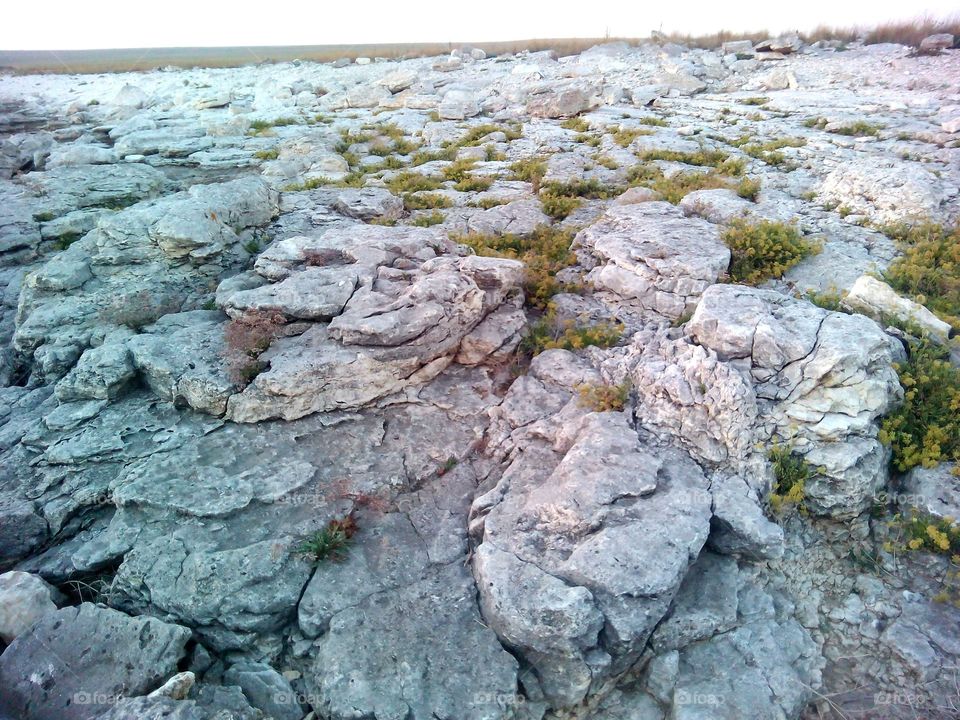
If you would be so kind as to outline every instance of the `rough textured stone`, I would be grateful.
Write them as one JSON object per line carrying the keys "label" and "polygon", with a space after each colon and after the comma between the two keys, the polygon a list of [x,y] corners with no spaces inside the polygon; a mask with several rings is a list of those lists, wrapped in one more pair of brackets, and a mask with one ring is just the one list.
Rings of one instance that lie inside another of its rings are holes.
{"label": "rough textured stone", "polygon": [[9,644],[18,636],[25,632],[46,615],[57,610],[57,600],[61,598],[60,593],[38,576],[18,571],[12,571],[0,575],[0,639]]}
{"label": "rough textured stone", "polygon": [[0,702],[20,716],[43,720],[47,718],[66,720],[92,718],[102,713],[121,693],[128,696],[146,693],[162,683],[165,677],[175,672],[190,635],[188,629],[149,618],[133,618],[111,609],[85,603],[77,607],[65,608],[46,615],[28,632],[19,636],[0,657]]}

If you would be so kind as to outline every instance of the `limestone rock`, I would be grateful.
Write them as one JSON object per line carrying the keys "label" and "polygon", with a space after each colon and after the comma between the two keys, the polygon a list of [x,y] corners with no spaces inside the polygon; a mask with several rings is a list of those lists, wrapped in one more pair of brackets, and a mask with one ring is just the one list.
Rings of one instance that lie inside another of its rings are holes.
{"label": "limestone rock", "polygon": [[10,571],[0,575],[0,639],[9,644],[17,637],[27,631],[44,616],[57,610],[57,600],[62,599],[59,592],[38,576],[19,571]]}
{"label": "limestone rock", "polygon": [[600,220],[577,235],[574,245],[590,254],[598,264],[585,278],[597,289],[610,292],[626,300],[635,300],[642,306],[671,319],[677,319],[695,307],[701,293],[726,270],[730,257],[728,248],[720,241],[719,230],[709,223],[697,219],[687,218],[675,207],[662,201],[612,207]]}
{"label": "limestone rock", "polygon": [[899,295],[888,284],[869,275],[861,275],[842,301],[843,305],[851,310],[865,314],[881,322],[888,317],[895,318],[910,325],[918,326],[931,336],[944,343],[950,336],[951,327],[923,306]]}
{"label": "limestone rock", "polygon": [[[112,609],[85,603],[77,607],[68,607],[46,615],[28,632],[19,636],[0,657],[0,703],[23,717],[76,720],[99,716],[111,700],[122,694],[129,696],[149,692],[175,671],[190,636],[188,629],[151,618],[133,618]],[[63,672],[61,664],[66,664],[72,672]]]}

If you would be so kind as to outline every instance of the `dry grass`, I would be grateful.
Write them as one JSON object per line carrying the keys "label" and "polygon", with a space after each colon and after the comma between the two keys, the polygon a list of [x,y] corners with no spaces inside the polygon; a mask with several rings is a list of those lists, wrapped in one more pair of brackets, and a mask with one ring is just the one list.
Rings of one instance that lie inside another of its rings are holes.
{"label": "dry grass", "polygon": [[[552,38],[470,43],[406,43],[349,45],[283,46],[192,48],[109,49],[61,51],[0,51],[0,69],[20,74],[41,73],[84,73],[142,71],[168,66],[190,67],[232,67],[267,62],[282,62],[298,59],[319,62],[330,62],[342,58],[354,59],[362,56],[394,60],[445,55],[455,48],[470,45],[481,48],[490,56],[552,50],[559,56],[575,55],[595,45],[608,42],[645,43],[650,39],[608,38]],[[800,35],[805,41],[836,40],[849,43],[863,37],[867,44],[894,42],[916,47],[928,35],[947,32],[960,37],[960,13],[941,18],[925,15],[910,20],[890,21],[874,27],[834,27],[824,24]],[[677,32],[658,35],[659,42],[667,41],[704,49],[719,48],[723,42],[746,39],[756,42],[772,36],[768,31],[742,32],[722,30],[714,33],[696,36]]]}
{"label": "dry grass", "polygon": [[941,33],[952,33],[955,37],[960,35],[960,13],[944,18],[938,19],[928,15],[905,21],[893,21],[881,24],[870,30],[866,36],[866,44],[887,43],[897,43],[917,47],[924,38],[930,35]]}

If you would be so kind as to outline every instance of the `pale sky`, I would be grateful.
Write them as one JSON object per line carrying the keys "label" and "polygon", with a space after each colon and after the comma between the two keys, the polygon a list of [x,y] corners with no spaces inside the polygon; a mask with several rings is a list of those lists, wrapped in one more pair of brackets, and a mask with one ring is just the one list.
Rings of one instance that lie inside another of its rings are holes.
{"label": "pale sky", "polygon": [[810,29],[822,23],[835,26],[874,25],[886,20],[911,18],[926,13],[941,17],[958,13],[958,0],[789,0],[749,0],[738,2],[691,0],[592,0],[537,2],[518,0],[311,0],[237,0],[227,3],[198,0],[98,0],[93,4],[76,0],[6,0],[0,12],[0,50],[94,49],[101,48],[203,46],[305,45],[403,42],[465,42],[560,37],[647,37],[652,29],[699,34],[721,30],[748,31],[767,29],[773,32]]}

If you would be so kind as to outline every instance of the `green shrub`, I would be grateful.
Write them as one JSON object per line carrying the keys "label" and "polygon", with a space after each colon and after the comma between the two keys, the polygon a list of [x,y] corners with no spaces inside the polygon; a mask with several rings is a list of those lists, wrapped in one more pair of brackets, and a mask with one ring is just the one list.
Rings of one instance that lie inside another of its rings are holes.
{"label": "green shrub", "polygon": [[897,242],[903,254],[889,266],[884,278],[893,288],[913,298],[930,309],[955,329],[960,331],[960,226],[948,229],[934,223],[922,223],[911,225],[889,226],[882,229]]}
{"label": "green shrub", "polygon": [[471,170],[475,167],[476,161],[471,159],[461,159],[454,162],[442,170],[444,178],[451,181],[458,182],[468,177]]}
{"label": "green shrub", "polygon": [[268,161],[277,159],[279,155],[279,151],[276,147],[255,152],[254,155],[257,159]]}
{"label": "green shrub", "polygon": [[818,292],[808,291],[803,297],[813,304],[824,309],[835,312],[847,312],[842,304],[845,294],[835,289]]}
{"label": "green shrub", "polygon": [[867,136],[877,136],[883,126],[879,125],[875,125],[864,121],[858,121],[841,126],[829,132],[846,136],[854,136],[858,137]]}
{"label": "green shrub", "polygon": [[487,190],[493,185],[493,179],[488,177],[468,176],[455,184],[454,189],[460,192],[482,192]]}
{"label": "green shrub", "polygon": [[904,393],[904,403],[883,420],[879,438],[892,449],[892,466],[903,472],[917,466],[930,468],[947,459],[960,460],[960,370],[952,365],[946,357],[946,350],[925,339],[911,344],[908,360],[896,366]]}
{"label": "green shrub", "polygon": [[405,208],[410,211],[429,209],[439,209],[451,207],[453,204],[449,197],[436,193],[418,193],[414,194],[408,193],[403,196]]}
{"label": "green shrub", "polygon": [[575,142],[582,143],[592,147],[597,147],[601,144],[601,140],[600,136],[592,133],[582,133],[577,135],[573,138]]}
{"label": "green shrub", "polygon": [[484,209],[490,209],[490,208],[506,204],[511,201],[507,199],[494,197],[485,197],[473,201],[467,204],[473,207],[478,207]]}
{"label": "green shrub", "polygon": [[410,163],[413,166],[418,166],[429,162],[440,161],[454,161],[458,149],[454,144],[445,148],[437,150],[419,150],[412,155]]}
{"label": "green shrub", "polygon": [[428,227],[443,223],[445,219],[445,215],[437,210],[430,213],[418,216],[411,223],[411,225],[419,227]]}
{"label": "green shrub", "polygon": [[659,160],[663,161],[678,162],[690,165],[708,167],[712,167],[726,174],[733,175],[742,175],[745,169],[745,164],[742,158],[733,158],[728,153],[718,150],[701,149],[693,152],[689,152],[659,149],[642,151],[637,157],[646,162]]}
{"label": "green shrub", "polygon": [[819,251],[819,247],[803,238],[795,226],[773,221],[750,222],[744,219],[735,219],[721,236],[731,250],[730,277],[732,281],[754,285],[778,277],[805,258]]}
{"label": "green shrub", "polygon": [[357,522],[351,513],[342,518],[331,520],[326,527],[314,533],[307,538],[298,546],[297,551],[316,562],[328,559],[337,562],[342,560],[358,529]]}
{"label": "green shrub", "polygon": [[638,122],[643,125],[652,126],[662,127],[666,127],[670,124],[666,120],[653,116],[648,116],[639,119]]}
{"label": "green shrub", "polygon": [[742,198],[747,199],[753,202],[756,202],[761,188],[761,181],[745,177],[739,181],[739,182],[736,188],[737,194]]}
{"label": "green shrub", "polygon": [[610,170],[615,170],[619,168],[619,164],[612,158],[606,155],[599,155],[594,158],[594,160],[597,164]]}
{"label": "green shrub", "polygon": [[770,503],[772,508],[777,515],[781,515],[790,508],[801,508],[805,498],[806,482],[815,475],[816,471],[803,457],[795,453],[789,448],[776,444],[768,453],[768,458],[772,465],[775,477],[775,482],[770,495]]}
{"label": "green shrub", "polygon": [[578,386],[579,403],[595,412],[622,411],[627,403],[632,385],[628,379],[621,383],[616,385],[586,383]]}
{"label": "green shrub", "polygon": [[705,189],[728,188],[732,184],[732,180],[714,171],[700,172],[686,172],[676,173],[668,177],[664,173],[659,167],[653,164],[642,164],[635,166],[628,171],[627,177],[630,185],[647,187],[659,193],[664,200],[673,204],[677,204],[689,193],[698,190]]}
{"label": "green shrub", "polygon": [[741,98],[738,102],[743,105],[752,106],[758,106],[763,105],[769,102],[770,98],[759,96],[753,97]]}
{"label": "green shrub", "polygon": [[512,174],[512,179],[533,183],[537,186],[547,172],[547,164],[545,159],[537,157],[517,161],[508,166]]}
{"label": "green shrub", "polygon": [[441,187],[443,182],[442,178],[434,176],[429,176],[414,172],[405,171],[397,174],[386,183],[389,189],[396,194],[435,190]]}
{"label": "green shrub", "polygon": [[580,117],[572,117],[561,122],[560,126],[565,129],[575,131],[579,133],[584,133],[590,130],[590,124],[584,119]]}
{"label": "green shrub", "polygon": [[613,141],[618,145],[625,148],[638,137],[652,134],[653,131],[643,128],[621,128],[612,134]]}
{"label": "green shrub", "polygon": [[819,117],[810,117],[803,121],[804,127],[811,128],[823,129],[828,123],[827,118]]}
{"label": "green shrub", "polygon": [[454,240],[470,247],[479,255],[491,257],[502,257],[520,260],[525,264],[524,288],[528,305],[539,308],[545,308],[552,297],[563,289],[556,279],[556,274],[561,270],[574,264],[576,259],[570,248],[573,238],[573,231],[543,225],[538,227],[528,236],[473,233],[454,237]]}
{"label": "green shrub", "polygon": [[560,321],[553,307],[548,307],[547,313],[539,320],[528,327],[528,331],[521,343],[521,350],[534,355],[548,349],[556,349],[577,350],[592,346],[604,348],[613,346],[621,339],[624,328],[621,324],[605,322],[590,324],[569,320]]}

